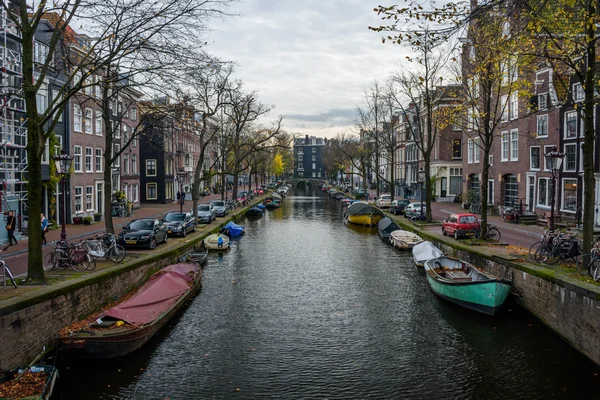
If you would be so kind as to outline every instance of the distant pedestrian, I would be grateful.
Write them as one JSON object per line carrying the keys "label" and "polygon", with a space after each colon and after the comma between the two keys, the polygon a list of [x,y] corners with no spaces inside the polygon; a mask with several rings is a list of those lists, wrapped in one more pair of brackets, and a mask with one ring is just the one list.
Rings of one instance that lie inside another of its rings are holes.
{"label": "distant pedestrian", "polygon": [[9,242],[9,246],[13,246],[12,242],[14,239],[14,245],[18,244],[14,234],[16,226],[16,219],[14,215],[13,211],[9,211],[9,213],[6,222],[6,227],[8,234]]}
{"label": "distant pedestrian", "polygon": [[48,221],[45,217],[43,213],[41,215],[41,221],[42,239],[42,244],[47,244],[47,242],[45,236],[46,233],[48,229]]}

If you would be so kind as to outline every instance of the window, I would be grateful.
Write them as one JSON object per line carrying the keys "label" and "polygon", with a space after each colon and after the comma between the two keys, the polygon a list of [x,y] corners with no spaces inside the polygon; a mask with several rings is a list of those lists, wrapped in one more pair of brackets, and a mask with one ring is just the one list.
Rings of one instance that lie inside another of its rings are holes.
{"label": "window", "polygon": [[100,79],[96,79],[98,78],[95,76],[94,77],[94,82],[98,83],[94,86],[94,97],[98,98],[99,100],[101,97],[101,92],[100,83]]}
{"label": "window", "polygon": [[508,112],[507,108],[508,104],[508,96],[504,95],[502,95],[500,100],[500,104],[501,110],[500,108],[501,118],[501,122],[507,122],[508,120]]}
{"label": "window", "polygon": [[131,164],[132,175],[138,175],[137,159],[137,155],[136,154],[132,154],[131,157]]}
{"label": "window", "polygon": [[87,108],[85,110],[84,126],[85,128],[85,133],[89,134],[93,134],[92,129],[93,114],[91,109]]}
{"label": "window", "polygon": [[133,202],[137,202],[139,201],[138,196],[138,184],[135,184],[133,190]]}
{"label": "window", "polygon": [[73,128],[75,132],[82,132],[82,111],[80,106],[76,104],[75,103],[73,108],[74,114],[74,128]]}
{"label": "window", "polygon": [[537,137],[547,137],[548,135],[548,115],[540,115],[542,116],[537,116]]}
{"label": "window", "polygon": [[551,199],[550,194],[553,191],[552,186],[552,179],[545,177],[540,177],[538,180],[538,205],[543,206],[550,206]]}
{"label": "window", "polygon": [[157,198],[157,184],[155,183],[147,183],[146,186],[146,199],[149,200],[156,200]]}
{"label": "window", "polygon": [[316,155],[312,155],[312,161],[316,161]]}
{"label": "window", "polygon": [[509,175],[504,178],[504,206],[512,206],[518,203],[518,184],[517,177],[513,175]]}
{"label": "window", "polygon": [[75,187],[75,211],[76,213],[80,213],[83,211],[82,207],[83,187]]}
{"label": "window", "polygon": [[509,67],[508,65],[509,71],[509,75],[510,83],[515,83],[518,79],[518,66],[516,57],[512,57],[509,61]]}
{"label": "window", "polygon": [[461,159],[462,157],[462,143],[460,138],[453,140],[452,155],[452,159]]}
{"label": "window", "polygon": [[146,176],[156,176],[157,173],[156,168],[156,159],[149,159],[147,160],[146,161]]}
{"label": "window", "polygon": [[95,134],[99,136],[102,136],[103,127],[102,112],[100,111],[96,111],[95,126]]}
{"label": "window", "polygon": [[129,139],[128,125],[124,124],[123,125],[123,143],[126,144]]}
{"label": "window", "polygon": [[575,102],[580,102],[584,100],[585,98],[585,94],[583,89],[581,83],[575,83],[573,86],[573,91],[572,95]]}
{"label": "window", "polygon": [[124,171],[124,175],[129,175],[129,158],[128,154],[125,153],[123,156]]}
{"label": "window", "polygon": [[544,171],[549,171],[548,164],[547,166],[545,154],[552,150],[553,146],[544,146],[544,152],[542,156],[544,156]]}
{"label": "window", "polygon": [[102,164],[103,164],[102,149],[100,148],[96,148],[95,153],[95,166],[96,172],[101,172],[103,171]]}
{"label": "window", "polygon": [[481,152],[480,145],[480,138],[475,138],[474,141],[474,163],[479,163],[480,161],[480,150]]}
{"label": "window", "polygon": [[562,205],[561,210],[575,212],[577,209],[577,179],[563,179],[563,184]]}
{"label": "window", "polygon": [[303,162],[303,154],[298,154],[298,160],[299,162]]}
{"label": "window", "polygon": [[518,131],[517,129],[513,129],[510,133],[511,133],[511,153],[510,157],[511,161],[517,161],[518,159]]}
{"label": "window", "polygon": [[312,153],[316,153],[316,147],[312,147]]}
{"label": "window", "polygon": [[77,172],[82,172],[82,147],[80,146],[74,146],[74,161],[73,159],[74,167],[74,171]]}
{"label": "window", "polygon": [[501,135],[501,161],[508,161],[509,152],[508,150],[509,146],[508,139],[508,132],[502,132]]}
{"label": "window", "polygon": [[467,129],[470,130],[475,130],[476,126],[475,115],[475,110],[472,108],[468,110],[467,115]]}
{"label": "window", "polygon": [[118,144],[114,144],[113,147],[113,156],[114,160],[113,165],[115,167],[119,167],[121,166],[120,159],[120,155],[118,155],[120,151],[120,145]]}
{"label": "window", "polygon": [[42,83],[37,93],[36,94],[36,102],[38,114],[41,114],[45,112],[48,107],[48,98],[49,94],[48,89],[48,84],[46,83]]}
{"label": "window", "polygon": [[548,101],[547,103],[548,97],[548,93],[538,94],[538,109],[541,110],[546,110],[548,107]]}
{"label": "window", "polygon": [[[48,57],[49,51],[49,46],[43,43],[36,41],[34,43],[34,48],[33,61],[36,63],[41,64],[45,64],[46,58]],[[51,66],[52,65],[52,61],[50,61],[49,65]]]}
{"label": "window", "polygon": [[312,163],[312,168],[313,170],[316,169],[316,163]]}
{"label": "window", "polygon": [[450,168],[450,184],[449,195],[455,195],[461,192],[462,190],[462,168]]}
{"label": "window", "polygon": [[121,124],[117,122],[115,122],[114,127],[114,138],[119,139],[121,138]]}
{"label": "window", "polygon": [[533,170],[539,170],[540,168],[540,162],[541,160],[540,147],[538,146],[534,147],[530,147],[530,169]]}
{"label": "window", "polygon": [[92,211],[94,210],[93,203],[93,186],[87,186],[86,189],[86,210],[88,211]]}
{"label": "window", "polygon": [[564,171],[572,172],[576,171],[576,156],[577,144],[565,144],[564,147],[565,158],[564,159]]}
{"label": "window", "polygon": [[133,147],[137,147],[137,144],[138,138],[134,138],[131,143],[132,148]]}
{"label": "window", "polygon": [[85,171],[88,172],[93,172],[92,166],[93,150],[93,149],[89,147],[86,147],[85,152]]}
{"label": "window", "polygon": [[511,92],[510,101],[510,119],[513,120],[517,118],[518,118],[518,92],[516,91],[512,93]]}
{"label": "window", "polygon": [[565,138],[573,138],[577,137],[577,112],[575,111],[570,111],[565,114]]}
{"label": "window", "polygon": [[134,106],[130,111],[130,119],[134,121],[137,121],[137,110]]}
{"label": "window", "polygon": [[473,148],[474,146],[473,139],[468,139],[468,155],[467,160],[468,164],[474,163],[473,162]]}
{"label": "window", "polygon": [[[53,102],[54,100],[59,101],[58,99],[60,95],[60,89],[56,89],[51,91]],[[62,118],[63,113],[61,112],[58,116],[58,122],[62,122],[63,120],[63,116]],[[55,101],[55,108],[57,104]],[[58,112],[58,110],[55,111]]]}

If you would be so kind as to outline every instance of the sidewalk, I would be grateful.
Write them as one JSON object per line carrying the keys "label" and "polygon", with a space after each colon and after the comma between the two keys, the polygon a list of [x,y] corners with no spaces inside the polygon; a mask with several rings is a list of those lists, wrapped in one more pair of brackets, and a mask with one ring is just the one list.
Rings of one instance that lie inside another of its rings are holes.
{"label": "sidewalk", "polygon": [[[168,204],[142,204],[141,208],[134,210],[132,215],[124,218],[117,217],[113,217],[113,223],[117,234],[122,230],[120,229],[133,219],[153,217],[161,219],[168,211],[179,211],[179,203],[170,203]],[[2,254],[2,258],[5,259],[15,277],[25,275],[27,271],[28,240],[20,240],[17,245],[11,246]],[[88,238],[105,231],[104,220],[87,225],[66,225],[67,240],[77,244],[80,239]],[[45,255],[54,247],[54,243],[60,240],[61,228],[46,232],[47,244],[43,246],[43,254]],[[208,203],[214,200],[220,200],[220,194],[201,197],[199,203]],[[183,211],[189,211],[192,207],[193,202],[187,199],[183,207]]]}

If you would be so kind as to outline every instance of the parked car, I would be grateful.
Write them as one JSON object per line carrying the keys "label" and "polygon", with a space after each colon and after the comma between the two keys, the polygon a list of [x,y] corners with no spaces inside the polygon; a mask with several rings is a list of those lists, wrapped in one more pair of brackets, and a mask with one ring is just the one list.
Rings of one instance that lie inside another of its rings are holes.
{"label": "parked car", "polygon": [[396,215],[400,215],[404,214],[404,211],[406,207],[410,204],[409,200],[403,199],[405,200],[395,200],[391,203],[389,211]]}
{"label": "parked car", "polygon": [[391,205],[391,195],[382,194],[375,201],[375,205],[379,208],[389,208]]}
{"label": "parked car", "polygon": [[454,235],[455,240],[461,237],[471,237],[473,236],[478,237],[480,232],[480,223],[475,214],[451,214],[442,224],[442,235]]}
{"label": "parked car", "polygon": [[150,249],[154,249],[161,242],[167,243],[168,238],[167,231],[167,227],[161,220],[150,218],[143,218],[141,219],[136,219],[129,222],[118,236],[118,243],[124,246],[131,247],[146,247]]}
{"label": "parked car", "polygon": [[256,191],[258,195],[263,195],[265,190],[261,187],[259,187]]}
{"label": "parked car", "polygon": [[185,237],[188,232],[196,232],[196,222],[191,212],[180,212],[172,211],[174,212],[169,212],[163,217],[162,222],[166,225],[167,229],[167,234],[172,236],[179,235]]}
{"label": "parked car", "polygon": [[227,215],[228,215],[229,211],[225,202],[225,201],[220,200],[216,200],[211,202],[211,206],[213,207],[215,211],[216,217],[223,217]]}
{"label": "parked car", "polygon": [[238,193],[237,200],[238,202],[244,205],[248,203],[250,199],[247,191],[241,191]]}
{"label": "parked car", "polygon": [[214,209],[215,208],[210,205],[212,204],[202,204],[198,205],[198,222],[201,223],[206,223],[206,224],[210,223],[214,220],[216,219],[216,213]]}
{"label": "parked car", "polygon": [[424,214],[426,211],[426,204],[424,203],[409,203],[404,209],[404,217],[409,218],[413,215],[411,214],[417,213],[422,211]]}

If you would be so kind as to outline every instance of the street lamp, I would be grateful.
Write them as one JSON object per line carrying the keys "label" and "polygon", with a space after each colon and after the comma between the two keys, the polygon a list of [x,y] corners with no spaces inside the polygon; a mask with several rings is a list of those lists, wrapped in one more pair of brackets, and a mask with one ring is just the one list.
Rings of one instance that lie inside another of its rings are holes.
{"label": "street lamp", "polygon": [[421,217],[423,214],[423,185],[425,181],[425,172],[422,167],[418,172],[418,181],[420,185],[420,199]]}
{"label": "street lamp", "polygon": [[66,190],[67,192],[66,184],[67,178],[70,172],[71,165],[73,157],[69,156],[64,149],[62,149],[60,155],[52,157],[55,163],[56,171],[59,176],[62,183],[63,207],[62,219],[61,224],[61,243],[66,245],[66,215],[67,211],[66,202]]}
{"label": "street lamp", "polygon": [[183,170],[181,170],[177,173],[177,177],[180,185],[180,190],[179,188],[180,193],[180,197],[179,201],[180,205],[180,213],[182,213],[184,201],[185,199],[185,195],[183,191],[183,184],[184,178],[186,174]]}
{"label": "street lamp", "polygon": [[550,225],[549,227],[552,232],[555,228],[555,222],[554,224],[555,217],[554,215],[555,211],[556,179],[560,171],[565,154],[558,152],[557,146],[553,146],[551,150],[545,154],[546,165],[550,169],[552,176],[551,210]]}

